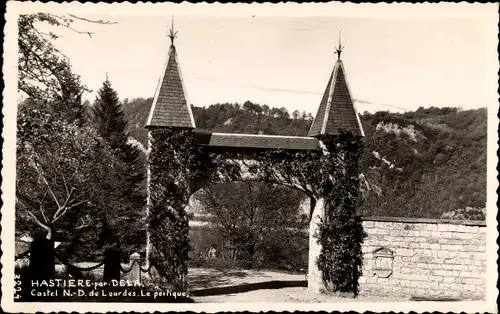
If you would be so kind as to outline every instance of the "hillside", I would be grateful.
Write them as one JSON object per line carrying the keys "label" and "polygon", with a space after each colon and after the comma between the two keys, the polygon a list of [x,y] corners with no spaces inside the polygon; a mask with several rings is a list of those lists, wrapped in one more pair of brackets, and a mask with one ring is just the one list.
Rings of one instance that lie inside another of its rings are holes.
{"label": "hillside", "polygon": [[[300,136],[305,136],[314,117],[309,113],[295,111],[291,114],[284,108],[270,108],[266,105],[262,106],[247,101],[242,105],[235,103],[216,104],[212,105],[207,108],[192,106],[196,125],[199,128],[209,130],[216,132],[257,134],[260,132],[273,135],[282,134]],[[136,98],[130,101],[125,100],[123,104],[126,117],[128,118],[130,135],[142,143],[147,147],[147,132],[144,128],[153,99]]]}
{"label": "hillside", "polygon": [[[364,152],[361,162],[363,200],[359,205],[364,215],[438,218],[451,216],[445,213],[468,207],[481,209],[485,207],[486,195],[486,151],[487,121],[485,108],[474,110],[460,111],[455,108],[438,108],[432,107],[427,109],[421,108],[414,112],[399,113],[379,112],[375,114],[364,113],[361,118],[366,135]],[[295,111],[290,114],[283,108],[272,108],[248,102],[241,104],[215,104],[206,108],[192,107],[197,127],[218,132],[259,134],[257,133],[305,136],[314,117],[309,113]],[[144,126],[153,98],[145,99],[140,98],[124,102],[124,110],[129,122],[129,130],[132,136],[147,147],[147,133]],[[468,214],[456,218],[485,219],[481,211],[470,210]]]}
{"label": "hillside", "polygon": [[[420,108],[416,111],[399,114],[380,112],[373,115],[363,114],[362,119],[366,131],[365,150],[362,162],[362,170],[373,187],[362,207],[365,214],[372,215],[424,217],[442,217],[444,213],[468,207],[484,209],[486,200],[486,154],[487,120],[485,108],[458,112],[456,108],[446,108],[440,109],[432,107],[428,109]],[[470,214],[462,218],[477,219],[484,218],[482,214],[469,209]]]}

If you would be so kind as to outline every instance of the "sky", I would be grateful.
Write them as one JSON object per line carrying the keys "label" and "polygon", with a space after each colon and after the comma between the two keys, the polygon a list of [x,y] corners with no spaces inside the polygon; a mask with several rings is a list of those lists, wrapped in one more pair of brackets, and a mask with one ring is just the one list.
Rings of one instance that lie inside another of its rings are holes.
{"label": "sky", "polygon": [[[497,104],[497,82],[498,60],[496,56],[496,43],[491,36],[490,26],[485,19],[467,18],[388,19],[383,18],[317,16],[313,17],[257,16],[215,17],[183,14],[175,16],[174,25],[178,37],[175,42],[189,101],[196,106],[205,106],[219,102],[243,102],[247,100],[271,106],[315,113],[336,60],[335,47],[339,41],[339,31],[344,47],[342,57],[348,81],[359,112],[383,110],[400,111],[432,106],[459,106],[465,109],[484,107]],[[171,23],[171,14],[156,15],[82,15],[86,18],[110,20],[117,24],[105,25],[75,23],[75,29],[94,32],[92,37],[69,31],[57,30],[63,36],[54,44],[69,57],[74,70],[93,92],[84,96],[92,102],[106,75],[121,98],[153,97],[157,83],[166,62],[170,40],[167,36]]]}

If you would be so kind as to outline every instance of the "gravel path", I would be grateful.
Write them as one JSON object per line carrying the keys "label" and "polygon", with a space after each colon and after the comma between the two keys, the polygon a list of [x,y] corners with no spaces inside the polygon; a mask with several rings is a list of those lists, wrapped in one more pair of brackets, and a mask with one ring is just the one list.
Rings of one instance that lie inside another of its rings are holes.
{"label": "gravel path", "polygon": [[292,274],[272,271],[260,270],[221,270],[201,268],[190,268],[188,274],[188,280],[190,289],[195,290],[236,285],[262,283],[273,281],[305,281],[306,279],[305,274]]}
{"label": "gravel path", "polygon": [[202,303],[257,303],[261,302],[266,303],[319,303],[342,302],[386,302],[409,301],[406,299],[400,299],[392,297],[383,298],[383,297],[358,296],[357,298],[334,296],[335,295],[317,294],[313,293],[302,287],[295,287],[293,288],[286,288],[265,290],[258,290],[241,293],[230,294],[198,297],[194,295],[195,302]]}
{"label": "gravel path", "polygon": [[[201,268],[189,268],[188,278],[190,295],[196,302],[209,303],[250,303],[267,302],[300,303],[341,302],[363,301],[372,302],[380,302],[408,301],[407,299],[361,295],[354,299],[351,297],[343,297],[336,295],[318,294],[310,292],[307,288],[307,282],[304,274],[293,274],[282,272],[262,270],[221,270]],[[80,267],[87,267],[95,265],[95,263],[78,263]],[[93,271],[98,277],[102,276],[102,267]],[[55,268],[62,270],[62,265]],[[128,264],[123,266],[128,269]]]}
{"label": "gravel path", "polygon": [[377,301],[384,302],[405,301],[405,299],[398,299],[393,297],[387,298],[362,295],[354,299],[351,297],[343,297],[335,295],[319,294],[313,293],[308,290],[305,275],[301,274],[291,274],[272,271],[246,270],[230,270],[224,271],[212,269],[194,268],[190,268],[188,278],[191,294],[195,302],[224,303],[245,303],[266,302],[305,303],[334,302],[342,302],[363,301],[372,302]]}

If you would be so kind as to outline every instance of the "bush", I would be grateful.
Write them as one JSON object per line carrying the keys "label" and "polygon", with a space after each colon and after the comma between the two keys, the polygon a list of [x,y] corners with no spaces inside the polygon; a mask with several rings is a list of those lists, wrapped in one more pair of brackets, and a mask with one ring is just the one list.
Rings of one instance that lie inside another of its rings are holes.
{"label": "bush", "polygon": [[212,259],[207,259],[204,265],[204,267],[217,269],[218,270],[222,270],[239,268],[243,268],[243,263],[240,261],[235,263],[235,262],[236,261],[221,257],[216,258]]}
{"label": "bush", "polygon": [[189,260],[188,263],[189,267],[206,267],[205,265],[207,260],[202,252],[190,252]]}
{"label": "bush", "polygon": [[[295,272],[308,267],[308,254],[309,238],[307,232],[298,233],[285,235],[278,232],[268,232],[264,241],[256,254],[254,262],[254,268],[263,269],[293,271]],[[222,239],[218,240],[216,236],[217,232],[208,226],[198,226],[190,229],[190,244],[193,250],[190,253],[189,267],[197,267],[221,269],[244,268],[248,263],[248,257],[243,254],[236,254],[236,260],[230,258],[222,245],[213,244],[215,243],[222,242]],[[210,246],[217,248],[217,259],[207,259],[207,251]]]}
{"label": "bush", "polygon": [[460,209],[453,211],[443,213],[441,218],[445,219],[464,220],[475,220],[482,221],[486,219],[486,208],[481,209],[479,208],[466,207],[465,209]]}

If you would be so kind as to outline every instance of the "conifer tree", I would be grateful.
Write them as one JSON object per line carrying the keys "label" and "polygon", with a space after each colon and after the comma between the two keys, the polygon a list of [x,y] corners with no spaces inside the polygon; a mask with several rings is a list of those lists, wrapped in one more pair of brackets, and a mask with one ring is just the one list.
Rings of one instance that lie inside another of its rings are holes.
{"label": "conifer tree", "polygon": [[[99,133],[109,144],[116,152],[121,160],[125,163],[127,169],[126,173],[120,174],[126,176],[127,185],[123,187],[122,193],[124,202],[130,207],[130,215],[127,217],[122,217],[123,221],[120,225],[120,237],[125,245],[135,243],[138,241],[132,238],[138,235],[137,224],[138,219],[141,214],[146,202],[145,197],[144,181],[145,177],[145,160],[138,148],[129,142],[129,135],[127,129],[127,124],[117,92],[112,87],[111,83],[107,77],[102,86],[98,91],[96,99],[93,106],[93,120],[96,128]],[[123,224],[130,225],[126,228]]]}
{"label": "conifer tree", "polygon": [[98,94],[94,103],[93,110],[93,116],[94,122],[98,131],[103,138],[107,140],[109,144],[113,149],[117,149],[121,155],[122,160],[130,166],[129,178],[131,185],[127,191],[131,193],[140,188],[141,184],[144,179],[144,168],[141,164],[140,151],[128,141],[129,135],[127,129],[127,122],[120,104],[118,94],[112,87],[107,77],[102,87],[98,90]]}
{"label": "conifer tree", "polygon": [[106,139],[112,148],[117,149],[121,149],[127,142],[126,123],[117,92],[112,87],[108,78],[107,77],[99,91],[93,106],[94,120],[96,127],[101,136]]}

